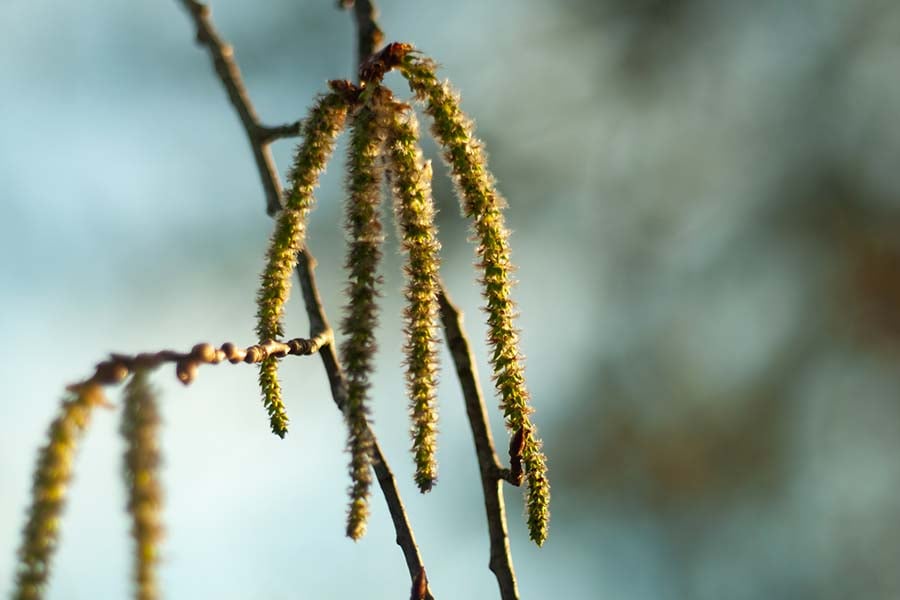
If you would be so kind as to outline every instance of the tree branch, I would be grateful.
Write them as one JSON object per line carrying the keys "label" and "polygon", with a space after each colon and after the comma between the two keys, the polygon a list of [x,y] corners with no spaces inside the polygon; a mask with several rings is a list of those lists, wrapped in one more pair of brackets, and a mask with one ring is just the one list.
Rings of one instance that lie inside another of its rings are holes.
{"label": "tree branch", "polygon": [[501,479],[507,478],[509,471],[501,468],[496,452],[473,357],[462,324],[462,314],[452,303],[442,286],[439,295],[440,314],[448,346],[456,368],[456,372],[461,386],[479,463],[490,542],[490,552],[489,567],[496,576],[503,600],[515,600],[519,598],[508,538],[504,501],[501,488]]}
{"label": "tree branch", "polygon": [[282,127],[269,128],[261,124],[243,83],[239,69],[233,55],[233,48],[223,41],[211,22],[211,11],[208,6],[195,0],[180,0],[192,17],[197,29],[196,39],[199,44],[206,46],[212,59],[214,68],[228,95],[230,101],[238,114],[249,141],[260,176],[262,185],[266,195],[266,208],[268,216],[274,216],[281,208],[281,189],[279,176],[268,144],[281,135],[272,135],[274,131],[282,132],[286,130]]}
{"label": "tree branch", "polygon": [[[266,196],[268,215],[273,216],[281,208],[281,188],[277,171],[265,140],[271,136],[261,135],[260,131],[272,131],[280,128],[265,128],[260,125],[254,109],[241,79],[231,48],[222,41],[213,27],[208,7],[194,0],[181,0],[192,17],[198,30],[197,40],[209,49],[216,73],[240,117],[251,144]],[[328,378],[335,404],[342,411],[347,399],[347,384],[336,353],[332,333],[323,309],[314,274],[315,259],[305,247],[300,253],[296,271],[300,282],[313,337],[327,335],[330,342],[319,349]],[[372,431],[368,427],[373,449],[373,467],[389,509],[396,532],[396,540],[403,552],[413,585],[421,580],[424,567],[393,475]],[[429,592],[424,598],[434,600]]]}
{"label": "tree branch", "polygon": [[296,137],[300,136],[302,123],[300,120],[292,123],[276,126],[268,126],[256,124],[254,135],[259,144],[267,145],[281,138]]}
{"label": "tree branch", "polygon": [[340,0],[339,4],[344,8],[353,8],[355,21],[357,26],[357,66],[362,65],[378,48],[384,40],[384,35],[377,23],[378,9],[371,0]]}
{"label": "tree branch", "polygon": [[186,386],[195,379],[197,370],[201,364],[217,364],[226,360],[233,364],[242,362],[250,364],[262,362],[267,356],[282,357],[289,355],[312,355],[331,343],[327,332],[318,334],[311,339],[297,338],[284,342],[269,340],[243,349],[230,342],[224,343],[218,349],[208,343],[197,343],[188,354],[169,350],[131,355],[112,353],[109,359],[96,365],[94,375],[80,382],[69,386],[70,391],[93,384],[109,385],[121,382],[130,374],[142,369],[154,369],[165,363],[176,363],[176,377]]}

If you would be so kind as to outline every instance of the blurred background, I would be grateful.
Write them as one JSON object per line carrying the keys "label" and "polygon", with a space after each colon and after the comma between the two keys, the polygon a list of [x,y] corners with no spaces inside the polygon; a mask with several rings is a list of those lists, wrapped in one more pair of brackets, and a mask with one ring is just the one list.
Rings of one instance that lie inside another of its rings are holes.
{"label": "blurred background", "polygon": [[[440,61],[485,140],[501,190],[507,197],[529,380],[553,484],[551,537],[540,550],[527,542],[520,491],[505,487],[512,548],[523,598],[702,599],[900,597],[900,235],[900,76],[900,4],[887,1],[612,0],[408,2],[381,0],[381,24],[389,40],[410,41]],[[179,2],[4,0],[0,5],[0,326],[4,347],[0,378],[0,593],[9,593],[35,456],[65,385],[84,376],[107,352],[187,348],[199,341],[252,343],[255,288],[271,225],[245,135]],[[204,367],[192,388],[183,390],[168,369],[154,377],[163,405],[167,530],[161,580],[167,598],[404,598],[409,583],[382,498],[376,491],[368,537],[356,545],[343,537],[346,480],[343,428],[318,358],[286,360],[282,370],[292,429],[284,441],[270,435],[251,366]],[[457,383],[444,355],[439,486],[425,498],[412,485],[401,363],[401,262],[390,225],[373,425],[397,475],[437,598],[496,598],[476,462]],[[216,25],[233,46],[262,121],[276,124],[299,119],[328,79],[351,77],[355,50],[352,18],[331,1],[212,2]],[[130,560],[116,411],[99,410],[80,452],[48,598],[123,598],[129,595]],[[491,390],[470,244],[452,190],[435,160],[445,281],[466,315],[485,389]],[[341,150],[323,180],[309,238],[330,319],[339,321],[344,287]],[[307,334],[305,313],[296,293],[287,313],[289,335]],[[273,147],[283,173],[295,142]],[[495,436],[504,439],[499,413],[491,411]]]}

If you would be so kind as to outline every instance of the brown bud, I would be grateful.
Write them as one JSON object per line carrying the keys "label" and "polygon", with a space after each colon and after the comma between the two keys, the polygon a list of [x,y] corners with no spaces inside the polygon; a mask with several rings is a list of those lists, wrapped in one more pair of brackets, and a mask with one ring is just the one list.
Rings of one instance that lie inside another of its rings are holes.
{"label": "brown bud", "polygon": [[513,485],[517,487],[521,486],[524,478],[524,474],[523,472],[521,458],[517,457],[511,458],[509,474],[509,482]]}
{"label": "brown bud", "polygon": [[364,82],[373,82],[380,81],[384,76],[388,72],[401,64],[406,56],[414,48],[409,44],[397,42],[393,42],[384,47],[382,50],[372,56],[364,63],[360,66],[359,73],[360,80]]}
{"label": "brown bud", "polygon": [[243,361],[245,357],[245,352],[237,347],[232,342],[227,342],[220,347],[225,356],[233,365]]}
{"label": "brown bud", "polygon": [[412,584],[410,600],[425,600],[428,588],[428,583],[425,568],[421,566]]}
{"label": "brown bud", "polygon": [[258,346],[252,346],[247,348],[246,353],[244,360],[245,363],[257,363],[262,361],[264,357],[264,351]]}
{"label": "brown bud", "polygon": [[195,359],[205,363],[216,363],[216,350],[210,343],[198,343],[192,348],[190,356]]}
{"label": "brown bud", "polygon": [[119,361],[105,361],[98,364],[96,368],[95,380],[101,384],[106,385],[118,383],[125,379],[129,375],[129,370],[126,365]]}
{"label": "brown bud", "polygon": [[185,385],[190,384],[195,378],[198,370],[199,364],[197,361],[189,359],[178,360],[176,367],[176,377]]}
{"label": "brown bud", "polygon": [[384,47],[380,52],[384,57],[383,59],[390,69],[400,66],[407,55],[413,50],[413,46],[411,44],[399,42],[393,42]]}
{"label": "brown bud", "polygon": [[521,457],[524,450],[527,437],[527,431],[524,427],[520,427],[511,438],[509,448],[509,455],[511,460]]}

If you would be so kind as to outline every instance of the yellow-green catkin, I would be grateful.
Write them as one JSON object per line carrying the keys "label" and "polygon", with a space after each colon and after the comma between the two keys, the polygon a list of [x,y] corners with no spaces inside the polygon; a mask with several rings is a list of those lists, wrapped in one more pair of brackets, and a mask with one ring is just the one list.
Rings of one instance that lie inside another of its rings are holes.
{"label": "yellow-green catkin", "polygon": [[32,497],[18,555],[15,587],[11,598],[17,600],[35,600],[42,597],[51,571],[51,561],[58,544],[61,517],[70,483],[78,441],[88,424],[92,408],[104,401],[101,387],[96,384],[87,384],[77,388],[62,403],[59,414],[50,425],[47,444],[41,448],[33,478]]}
{"label": "yellow-green catkin", "polygon": [[412,448],[416,466],[415,481],[422,492],[430,491],[437,480],[436,444],[438,415],[436,389],[438,366],[437,344],[438,292],[438,275],[440,259],[440,246],[434,221],[435,212],[431,192],[431,165],[423,160],[418,141],[418,129],[414,114],[410,111],[405,114],[394,111],[388,127],[387,141],[389,168],[394,198],[394,211],[403,251],[407,254],[405,296],[407,303],[404,313],[406,341],[405,349],[406,376],[410,403]]}
{"label": "yellow-green catkin", "polygon": [[[336,138],[343,127],[348,108],[347,99],[337,93],[331,93],[319,98],[303,125],[303,141],[297,148],[289,178],[290,188],[285,197],[285,205],[276,217],[276,223],[267,254],[266,265],[261,277],[261,286],[257,295],[258,319],[256,330],[260,341],[282,338],[284,334],[282,321],[284,309],[291,287],[291,277],[297,262],[297,255],[304,243],[307,217],[314,204],[313,192],[333,150]],[[288,421],[277,376],[278,358],[268,357],[260,363],[259,381],[273,432],[281,437],[286,434]]]}
{"label": "yellow-green catkin", "polygon": [[133,574],[136,600],[154,600],[159,597],[156,572],[156,566],[159,560],[159,543],[163,534],[161,519],[162,491],[158,472],[160,464],[159,432],[160,418],[154,393],[148,383],[146,370],[137,370],[125,388],[124,406],[120,431],[127,443],[123,473],[128,496],[127,509],[132,521],[131,533],[136,545],[134,556]]}
{"label": "yellow-green catkin", "polygon": [[483,274],[482,281],[487,313],[488,333],[495,386],[499,394],[508,429],[512,432],[522,429],[528,432],[522,455],[528,484],[527,511],[531,539],[540,546],[546,540],[549,520],[549,487],[545,460],[536,430],[529,417],[530,412],[524,374],[523,359],[518,350],[518,334],[513,322],[517,310],[511,297],[512,265],[502,210],[506,204],[495,188],[493,178],[488,170],[482,144],[472,133],[473,124],[460,109],[457,93],[436,77],[436,63],[412,51],[404,59],[400,68],[417,99],[425,104],[425,112],[433,119],[432,132],[443,149],[443,156],[450,168],[460,197],[464,215],[472,220],[480,264]]}
{"label": "yellow-green catkin", "polygon": [[381,283],[378,268],[382,253],[383,235],[380,213],[382,172],[380,157],[383,144],[381,120],[383,111],[378,94],[367,94],[368,99],[351,118],[348,154],[348,196],[345,208],[345,224],[349,246],[345,265],[349,272],[349,281],[346,292],[348,299],[341,330],[345,337],[341,349],[341,356],[348,383],[348,395],[344,410],[348,431],[348,450],[351,456],[349,467],[351,481],[347,528],[347,535],[356,541],[364,535],[369,512],[368,501],[371,482],[371,443],[367,425],[369,382],[376,347],[375,330],[378,318],[377,300]]}

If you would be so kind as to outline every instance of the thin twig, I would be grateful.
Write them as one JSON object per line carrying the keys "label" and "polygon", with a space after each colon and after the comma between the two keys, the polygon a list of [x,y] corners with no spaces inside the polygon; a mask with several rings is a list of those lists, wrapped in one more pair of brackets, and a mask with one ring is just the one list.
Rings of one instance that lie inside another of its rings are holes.
{"label": "thin twig", "polygon": [[214,64],[214,68],[228,95],[231,102],[238,114],[250,144],[266,196],[266,209],[269,216],[275,215],[281,207],[281,188],[276,166],[268,144],[278,136],[272,136],[272,131],[284,131],[280,128],[268,128],[261,124],[243,83],[239,69],[233,55],[233,48],[221,39],[211,20],[211,11],[208,6],[195,0],[180,0],[192,17],[197,28],[196,38],[198,43],[207,47]]}
{"label": "thin twig", "polygon": [[501,480],[508,476],[508,470],[501,468],[496,452],[473,357],[462,324],[462,314],[452,303],[442,286],[439,295],[440,312],[448,347],[451,353],[462,389],[468,418],[471,426],[479,464],[490,540],[490,554],[489,567],[496,576],[503,600],[518,600],[519,596],[510,550]]}
{"label": "thin twig", "polygon": [[355,21],[357,28],[357,66],[362,65],[378,48],[384,40],[384,35],[377,23],[378,10],[374,2],[367,0],[341,0],[340,5],[344,8],[353,8]]}
{"label": "thin twig", "polygon": [[168,350],[130,355],[113,353],[108,360],[98,363],[92,376],[67,388],[73,391],[92,384],[109,385],[119,383],[131,374],[142,369],[154,369],[163,363],[176,363],[176,377],[186,385],[195,379],[198,368],[201,364],[217,364],[226,360],[232,364],[243,362],[249,364],[258,363],[270,356],[279,358],[289,355],[311,355],[330,344],[331,338],[326,332],[309,339],[297,338],[282,342],[269,340],[243,349],[228,341],[217,348],[208,343],[201,343],[194,345],[190,352],[184,353]]}
{"label": "thin twig", "polygon": [[[198,29],[198,41],[209,48],[216,72],[238,114],[254,149],[257,165],[266,195],[268,215],[274,215],[281,207],[281,189],[276,168],[267,147],[256,140],[254,132],[259,129],[255,111],[241,80],[232,52],[215,33],[207,7],[194,0],[183,0]],[[329,381],[334,402],[343,411],[347,396],[347,383],[335,350],[332,331],[324,312],[314,274],[316,260],[305,247],[299,254],[296,272],[302,288],[312,336],[327,335],[330,342],[319,349]],[[396,533],[396,542],[402,548],[412,583],[418,580],[423,569],[421,557],[393,475],[374,434],[369,427],[373,450],[373,466],[392,519]],[[433,600],[429,592],[425,599]],[[259,160],[260,155],[267,160]]]}
{"label": "thin twig", "polygon": [[276,126],[268,126],[257,124],[255,131],[254,136],[258,143],[266,145],[279,139],[300,136],[302,123],[300,120],[295,122]]}

